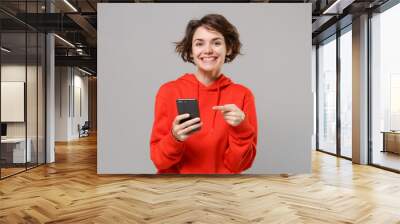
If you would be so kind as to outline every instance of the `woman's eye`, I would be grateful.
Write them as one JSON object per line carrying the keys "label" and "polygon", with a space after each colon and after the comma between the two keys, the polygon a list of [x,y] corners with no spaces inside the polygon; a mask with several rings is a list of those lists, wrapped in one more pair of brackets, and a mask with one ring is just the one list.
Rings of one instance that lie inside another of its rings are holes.
{"label": "woman's eye", "polygon": [[196,46],[202,46],[202,43],[199,43],[199,42],[194,45]]}
{"label": "woman's eye", "polygon": [[221,42],[215,42],[216,47],[217,46],[221,45]]}

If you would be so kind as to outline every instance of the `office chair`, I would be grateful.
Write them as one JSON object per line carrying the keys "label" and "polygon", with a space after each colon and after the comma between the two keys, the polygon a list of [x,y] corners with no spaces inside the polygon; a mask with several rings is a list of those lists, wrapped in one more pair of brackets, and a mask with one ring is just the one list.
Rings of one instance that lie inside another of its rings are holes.
{"label": "office chair", "polygon": [[82,137],[86,137],[90,134],[88,133],[90,128],[89,121],[85,121],[84,125],[80,127],[80,125],[78,125],[79,133],[79,138]]}

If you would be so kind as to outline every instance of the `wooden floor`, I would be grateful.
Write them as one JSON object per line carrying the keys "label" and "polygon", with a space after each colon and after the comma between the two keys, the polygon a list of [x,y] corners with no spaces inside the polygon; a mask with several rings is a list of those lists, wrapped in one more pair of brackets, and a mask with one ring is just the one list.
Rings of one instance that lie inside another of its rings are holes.
{"label": "wooden floor", "polygon": [[1,168],[1,176],[2,178],[18,173],[26,170],[25,166],[24,168],[19,168],[19,167],[17,168]]}
{"label": "wooden floor", "polygon": [[212,223],[366,223],[377,224],[400,223],[400,175],[368,166],[352,165],[350,161],[336,158],[332,156],[317,152],[313,153],[313,174],[288,176],[254,175],[214,176],[151,176],[124,175],[110,176],[97,176],[96,171],[96,142],[93,136],[79,141],[56,145],[56,163],[36,168],[0,181],[0,223]]}

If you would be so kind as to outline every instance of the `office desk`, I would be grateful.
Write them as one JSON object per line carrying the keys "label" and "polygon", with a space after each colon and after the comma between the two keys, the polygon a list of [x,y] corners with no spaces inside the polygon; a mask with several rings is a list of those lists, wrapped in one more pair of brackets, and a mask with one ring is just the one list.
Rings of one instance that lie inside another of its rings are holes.
{"label": "office desk", "polygon": [[1,139],[1,159],[6,161],[4,162],[7,163],[20,163],[31,162],[31,145],[32,143],[30,138],[27,139],[27,143],[26,152],[25,149],[25,138],[7,138],[5,139]]}
{"label": "office desk", "polygon": [[400,154],[400,132],[385,131],[380,133],[383,133],[383,151],[381,152],[390,152]]}

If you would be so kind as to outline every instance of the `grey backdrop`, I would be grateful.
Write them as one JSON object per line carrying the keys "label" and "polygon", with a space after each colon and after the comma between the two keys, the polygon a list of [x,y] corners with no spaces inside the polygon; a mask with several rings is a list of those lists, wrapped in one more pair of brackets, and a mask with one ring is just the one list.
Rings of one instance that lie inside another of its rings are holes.
{"label": "grey backdrop", "polygon": [[311,84],[311,4],[267,4],[261,3],[245,4],[157,4],[153,3],[117,4],[98,4],[98,170],[98,174],[134,174],[157,173],[150,156],[149,142],[153,120],[155,94],[162,83],[175,79],[185,72],[195,72],[195,66],[183,62],[175,52],[173,42],[180,40],[183,36],[186,25],[190,19],[199,18],[208,13],[218,13],[223,15],[238,28],[243,46],[243,56],[237,57],[233,63],[224,65],[222,72],[237,82],[249,87],[254,92],[259,126],[257,154],[254,165],[244,173],[262,174],[281,173],[302,173],[311,171],[311,140],[313,124],[313,102]]}

